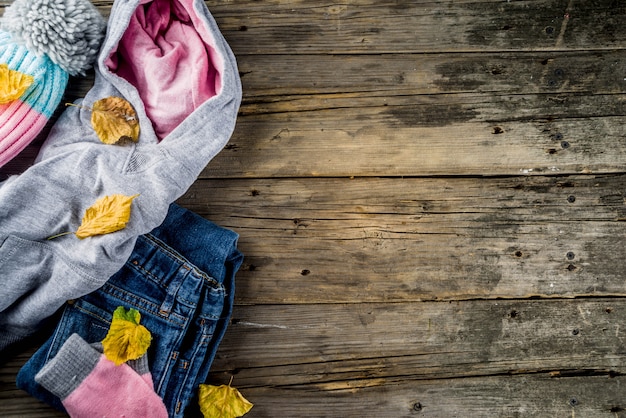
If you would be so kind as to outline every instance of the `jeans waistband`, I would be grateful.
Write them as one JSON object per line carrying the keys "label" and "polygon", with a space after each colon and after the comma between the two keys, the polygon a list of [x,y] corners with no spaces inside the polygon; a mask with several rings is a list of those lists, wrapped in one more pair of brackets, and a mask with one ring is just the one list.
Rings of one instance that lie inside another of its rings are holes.
{"label": "jeans waistband", "polygon": [[167,246],[175,249],[179,253],[185,255],[185,259],[202,271],[209,275],[222,284],[228,272],[226,266],[231,262],[236,262],[243,257],[237,248],[238,234],[233,231],[221,227],[204,219],[199,215],[175,204],[171,204],[165,221],[160,226],[151,231],[150,235],[161,241]]}
{"label": "jeans waistband", "polygon": [[160,227],[156,228],[149,234],[139,236],[133,252],[126,265],[139,271],[143,276],[165,289],[166,295],[159,309],[161,315],[168,316],[176,301],[184,303],[188,300],[190,305],[195,305],[198,293],[203,286],[224,292],[224,279],[229,275],[226,267],[240,264],[242,256],[237,247],[238,234],[220,227],[205,220],[197,214],[173,204],[170,208],[167,217]]}
{"label": "jeans waistband", "polygon": [[208,287],[220,292],[224,292],[223,284],[199,269],[185,258],[154,236],[149,234],[138,237],[134,251],[128,261],[127,266],[138,271],[147,280],[151,281],[164,290],[165,294],[158,311],[161,316],[168,316],[177,302],[193,306],[197,304],[197,296],[200,292],[202,287]]}

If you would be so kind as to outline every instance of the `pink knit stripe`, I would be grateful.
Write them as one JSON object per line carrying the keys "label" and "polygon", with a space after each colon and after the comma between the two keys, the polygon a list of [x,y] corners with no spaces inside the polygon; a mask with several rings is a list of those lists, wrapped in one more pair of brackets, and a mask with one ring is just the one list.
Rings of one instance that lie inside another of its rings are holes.
{"label": "pink knit stripe", "polygon": [[45,126],[48,120],[45,116],[20,101],[14,101],[14,102],[0,106],[0,167],[18,155],[37,135]]}

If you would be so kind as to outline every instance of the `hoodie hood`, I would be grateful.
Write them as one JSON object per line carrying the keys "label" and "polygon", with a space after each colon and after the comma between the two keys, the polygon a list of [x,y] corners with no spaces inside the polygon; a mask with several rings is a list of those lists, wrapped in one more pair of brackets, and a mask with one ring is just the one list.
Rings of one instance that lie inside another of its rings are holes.
{"label": "hoodie hood", "polygon": [[[240,80],[235,57],[203,0],[117,0],[112,6],[107,33],[97,60],[94,86],[81,102],[88,107],[103,97],[120,96],[129,101],[137,111],[141,132],[136,152],[140,154],[152,154],[136,158],[153,159],[156,154],[167,155],[188,168],[194,178],[225,145],[233,131],[242,95]],[[46,141],[40,152],[39,159],[49,158],[59,146],[65,145],[73,139]],[[84,123],[89,123],[90,112],[83,110],[78,113]],[[159,143],[159,150],[145,148]],[[95,136],[84,140],[100,142]]]}
{"label": "hoodie hood", "polygon": [[223,52],[212,35],[205,22],[194,8],[194,2],[190,0],[142,0],[130,17],[128,26],[115,47],[104,58],[105,70],[117,75],[127,81],[136,88],[145,108],[146,114],[151,121],[157,137],[161,139],[167,136],[189,115],[210,98],[221,92],[221,79],[224,72],[224,61]]}

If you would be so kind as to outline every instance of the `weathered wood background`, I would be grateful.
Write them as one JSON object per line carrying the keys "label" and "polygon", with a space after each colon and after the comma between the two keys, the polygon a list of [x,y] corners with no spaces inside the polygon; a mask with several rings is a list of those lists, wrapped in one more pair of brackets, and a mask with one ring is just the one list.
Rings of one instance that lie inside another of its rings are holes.
{"label": "weathered wood background", "polygon": [[[622,242],[626,226],[626,2],[618,0],[346,1],[342,3],[274,0],[206,2],[238,58],[245,95],[234,137],[179,203],[238,233],[246,261],[237,278],[237,307],[214,365],[210,383],[234,383],[254,405],[249,417],[416,417],[541,416],[626,417],[626,250]],[[56,413],[13,387],[14,375],[34,348],[6,360],[0,371],[0,416],[57,417]],[[22,170],[37,153],[36,144],[1,172],[2,176]],[[81,97],[90,85],[88,80],[72,80],[67,97]],[[93,1],[107,15],[112,1]]]}

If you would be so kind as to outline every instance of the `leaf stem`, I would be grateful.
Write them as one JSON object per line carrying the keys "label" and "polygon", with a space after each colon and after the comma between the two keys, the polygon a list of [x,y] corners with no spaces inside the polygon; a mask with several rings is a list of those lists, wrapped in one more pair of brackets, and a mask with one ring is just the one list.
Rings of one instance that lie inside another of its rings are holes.
{"label": "leaf stem", "polygon": [[70,231],[71,232],[65,232],[54,235],[47,238],[47,240],[50,240],[61,237],[62,236],[68,235],[74,233]]}
{"label": "leaf stem", "polygon": [[83,109],[85,109],[89,111],[93,111],[94,110],[90,107],[82,105],[79,105],[72,103],[67,102],[66,101],[65,106],[70,106],[77,107]]}

